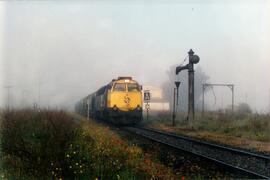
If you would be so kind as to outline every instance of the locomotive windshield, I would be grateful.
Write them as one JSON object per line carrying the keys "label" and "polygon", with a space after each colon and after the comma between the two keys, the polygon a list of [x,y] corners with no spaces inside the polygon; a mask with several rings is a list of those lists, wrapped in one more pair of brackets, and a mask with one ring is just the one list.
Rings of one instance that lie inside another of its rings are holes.
{"label": "locomotive windshield", "polygon": [[115,83],[114,87],[114,91],[126,91],[126,84],[122,83]]}
{"label": "locomotive windshield", "polygon": [[140,91],[140,88],[138,84],[134,83],[115,83],[114,86],[113,91],[126,91],[126,87],[127,87],[127,91],[130,92],[136,92]]}
{"label": "locomotive windshield", "polygon": [[137,84],[127,84],[128,88],[128,90],[129,92],[140,91],[139,85]]}

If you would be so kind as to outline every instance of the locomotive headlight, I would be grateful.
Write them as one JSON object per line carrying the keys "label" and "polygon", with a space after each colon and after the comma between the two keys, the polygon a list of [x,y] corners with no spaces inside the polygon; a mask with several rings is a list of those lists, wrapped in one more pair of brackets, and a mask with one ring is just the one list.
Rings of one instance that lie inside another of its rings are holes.
{"label": "locomotive headlight", "polygon": [[114,105],[113,108],[114,111],[117,111],[118,109],[116,105]]}
{"label": "locomotive headlight", "polygon": [[142,110],[143,109],[139,106],[141,105],[137,105],[136,109],[138,110]]}

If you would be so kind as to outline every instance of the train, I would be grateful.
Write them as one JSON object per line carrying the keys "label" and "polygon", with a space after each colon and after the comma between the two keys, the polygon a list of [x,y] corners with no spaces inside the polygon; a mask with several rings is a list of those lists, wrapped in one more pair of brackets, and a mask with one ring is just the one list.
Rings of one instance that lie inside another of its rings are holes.
{"label": "train", "polygon": [[142,115],[143,111],[142,107],[143,103],[142,96],[142,86],[136,81],[131,78],[133,77],[118,77],[118,79],[113,79],[107,84],[98,89],[97,91],[85,97],[75,104],[75,112],[81,115],[86,117],[90,117],[96,119],[100,119],[119,125],[134,125],[139,123],[142,119]]}

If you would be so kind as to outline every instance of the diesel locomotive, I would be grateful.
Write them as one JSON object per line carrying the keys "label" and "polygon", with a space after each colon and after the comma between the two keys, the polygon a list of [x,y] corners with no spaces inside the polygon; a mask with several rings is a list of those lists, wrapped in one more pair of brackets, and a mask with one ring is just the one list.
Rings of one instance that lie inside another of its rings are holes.
{"label": "diesel locomotive", "polygon": [[105,121],[109,121],[115,124],[128,125],[139,123],[142,119],[142,86],[138,84],[138,82],[134,80],[130,77],[120,77],[117,79],[113,79],[111,82],[97,90],[97,91],[87,96],[75,104],[75,111],[80,114],[86,117],[92,117],[96,119],[104,119]]}

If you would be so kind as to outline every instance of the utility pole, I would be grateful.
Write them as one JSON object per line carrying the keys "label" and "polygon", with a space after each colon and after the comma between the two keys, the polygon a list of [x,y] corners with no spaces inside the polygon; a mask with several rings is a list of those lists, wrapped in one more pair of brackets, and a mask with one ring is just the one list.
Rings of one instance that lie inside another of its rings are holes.
{"label": "utility pole", "polygon": [[269,108],[268,106],[269,110],[269,116],[270,114],[270,88],[269,91]]}
{"label": "utility pole", "polygon": [[7,100],[8,98],[7,102],[8,100],[7,104],[8,103],[7,107],[9,111],[10,107],[10,89],[14,86],[9,85],[4,87],[5,88],[6,88],[8,93],[8,97]]}
{"label": "utility pole", "polygon": [[39,80],[38,89],[38,108],[40,108],[40,82]]}
{"label": "utility pole", "polygon": [[232,93],[232,113],[234,113],[234,85],[230,86]]}
{"label": "utility pole", "polygon": [[188,74],[189,78],[188,83],[189,84],[188,91],[189,96],[188,97],[188,118],[186,119],[193,121],[195,116],[194,107],[194,64],[196,64],[198,63],[200,59],[199,56],[195,55],[192,49],[190,49],[189,53],[188,51],[189,58],[189,62],[188,64],[184,66],[180,66],[176,67],[176,75],[181,71],[186,69],[188,70]]}
{"label": "utility pole", "polygon": [[39,75],[38,84],[38,104],[37,108],[40,109],[41,105],[40,102],[41,104],[41,91],[40,93],[41,89],[41,86],[40,88],[41,84],[40,77]]}
{"label": "utility pole", "polygon": [[87,99],[87,120],[91,119],[90,118],[90,101],[91,100]]}
{"label": "utility pole", "polygon": [[202,117],[204,117],[204,108],[205,104],[204,106],[205,101],[204,103],[205,99],[205,96],[204,98],[205,94],[204,95],[205,91],[205,84],[203,84],[202,87],[202,93],[203,91],[202,98]]}

